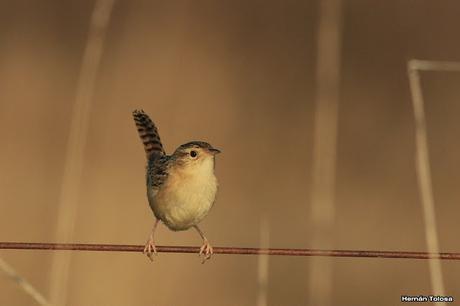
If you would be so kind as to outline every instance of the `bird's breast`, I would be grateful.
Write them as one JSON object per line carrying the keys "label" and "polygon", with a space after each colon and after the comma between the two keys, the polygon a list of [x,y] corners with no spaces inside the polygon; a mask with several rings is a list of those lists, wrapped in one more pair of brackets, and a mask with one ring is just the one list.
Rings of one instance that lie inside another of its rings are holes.
{"label": "bird's breast", "polygon": [[207,214],[213,205],[217,191],[218,185],[212,166],[204,164],[197,169],[189,169],[188,171],[183,169],[172,170],[169,174],[168,178],[155,195],[151,204],[155,214],[170,228],[174,230],[184,230],[199,223]]}

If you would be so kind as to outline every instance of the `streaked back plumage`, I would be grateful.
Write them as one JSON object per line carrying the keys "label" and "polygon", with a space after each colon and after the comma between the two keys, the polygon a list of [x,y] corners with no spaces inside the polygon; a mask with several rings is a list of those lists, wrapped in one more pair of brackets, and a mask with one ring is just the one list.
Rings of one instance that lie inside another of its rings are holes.
{"label": "streaked back plumage", "polygon": [[157,128],[153,122],[147,114],[142,110],[133,110],[133,116],[137,129],[139,135],[143,144],[147,159],[149,160],[152,158],[164,156],[166,154],[161,141]]}

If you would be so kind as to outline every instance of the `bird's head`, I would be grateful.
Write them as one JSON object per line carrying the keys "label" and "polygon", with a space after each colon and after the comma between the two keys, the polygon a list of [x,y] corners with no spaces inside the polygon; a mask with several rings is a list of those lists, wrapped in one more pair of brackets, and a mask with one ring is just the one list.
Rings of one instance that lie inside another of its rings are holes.
{"label": "bird's head", "polygon": [[177,163],[183,166],[191,167],[194,166],[194,167],[206,164],[210,162],[213,163],[215,155],[221,153],[221,151],[211,146],[209,143],[200,141],[193,141],[182,145],[177,148],[173,154],[173,157],[176,159]]}

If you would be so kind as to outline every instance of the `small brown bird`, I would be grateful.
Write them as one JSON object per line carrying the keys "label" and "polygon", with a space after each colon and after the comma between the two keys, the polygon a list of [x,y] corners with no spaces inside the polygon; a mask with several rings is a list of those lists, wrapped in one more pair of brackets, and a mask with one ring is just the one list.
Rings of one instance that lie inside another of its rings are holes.
{"label": "small brown bird", "polygon": [[218,185],[214,172],[215,162],[215,155],[221,152],[208,143],[200,141],[192,141],[178,147],[172,155],[166,155],[155,124],[143,110],[134,110],[133,116],[139,135],[143,143],[147,158],[146,180],[147,186],[147,195],[150,206],[156,218],[151,234],[144,248],[144,253],[153,261],[153,254],[157,255],[154,239],[155,230],[160,220],[170,229],[174,231],[182,231],[194,227],[204,241],[199,253],[202,258],[202,264],[211,257],[214,251],[198,225],[208,213],[214,203]]}

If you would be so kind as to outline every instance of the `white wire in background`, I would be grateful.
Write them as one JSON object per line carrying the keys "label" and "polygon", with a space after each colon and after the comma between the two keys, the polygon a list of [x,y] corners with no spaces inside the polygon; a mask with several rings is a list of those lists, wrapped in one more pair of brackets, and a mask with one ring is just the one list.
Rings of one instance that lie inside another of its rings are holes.
{"label": "white wire in background", "polygon": [[[418,60],[413,59],[408,62],[408,74],[414,114],[415,126],[416,156],[416,169],[418,182],[425,225],[425,234],[428,252],[433,253],[439,253],[440,248],[436,223],[435,207],[430,169],[430,164],[427,135],[427,128],[423,97],[420,79],[420,71],[460,71],[460,63],[456,62],[449,62]],[[430,277],[433,294],[445,296],[445,288],[443,278],[441,262],[439,259],[429,259],[429,265]],[[446,306],[446,302],[437,302],[436,305]]]}

